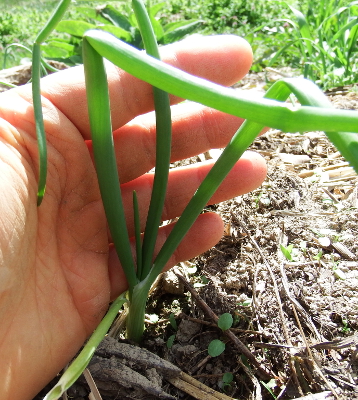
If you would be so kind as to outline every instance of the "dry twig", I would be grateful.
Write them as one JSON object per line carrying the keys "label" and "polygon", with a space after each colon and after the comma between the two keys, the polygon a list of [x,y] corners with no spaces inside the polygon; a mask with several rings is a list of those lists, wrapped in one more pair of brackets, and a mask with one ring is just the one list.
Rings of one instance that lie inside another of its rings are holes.
{"label": "dry twig", "polygon": [[199,400],[232,400],[232,398],[222,393],[220,393],[212,389],[195,379],[191,377],[183,372],[181,372],[179,376],[167,380],[171,383],[171,384],[190,395]]}
{"label": "dry twig", "polygon": [[[264,256],[260,248],[256,242],[252,237],[250,233],[243,222],[238,219],[232,212],[231,215],[235,220],[242,228],[248,236],[248,237],[258,252],[260,256],[270,275],[271,279],[273,283],[275,296],[278,304],[278,308],[280,317],[282,324],[283,333],[287,344],[292,347],[292,343],[288,332],[286,319],[284,315],[283,310],[281,299],[279,293],[278,286],[276,281],[275,276],[270,265]],[[289,359],[289,365],[292,373],[292,377],[295,382],[300,395],[304,395],[298,379],[296,369],[291,356]]]}

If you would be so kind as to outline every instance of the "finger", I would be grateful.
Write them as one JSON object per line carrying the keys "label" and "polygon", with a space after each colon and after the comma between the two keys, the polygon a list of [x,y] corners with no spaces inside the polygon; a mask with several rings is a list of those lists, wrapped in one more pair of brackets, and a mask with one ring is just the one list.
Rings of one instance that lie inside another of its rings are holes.
{"label": "finger", "polygon": [[[177,105],[172,108],[172,139],[171,162],[194,156],[214,148],[221,148],[225,146],[242,123],[241,119],[192,102]],[[155,156],[156,126],[154,112],[138,117],[126,125],[114,132],[114,141],[120,181],[124,183],[134,179],[152,169],[155,165]],[[88,146],[93,159],[93,150],[90,141]]]}
{"label": "finger", "polygon": [[[252,61],[252,52],[250,46],[244,39],[231,35],[192,38],[160,48],[163,61],[194,75],[228,86],[237,82],[248,72]],[[87,111],[83,66],[62,71],[42,79],[42,94],[46,97],[63,113],[67,116],[82,134],[85,139],[90,139],[90,132]],[[150,85],[109,64],[108,69],[108,75],[112,114],[112,121],[114,130],[125,124],[136,116],[153,110],[152,89]],[[179,102],[178,98],[171,96],[171,103]]]}
{"label": "finger", "polygon": [[[214,162],[212,161],[174,169],[173,168],[170,172],[166,197],[162,216],[162,220],[169,220],[179,216],[194,194],[200,184],[211,168]],[[259,154],[252,152],[246,152],[235,165],[208,203],[213,204],[238,196],[253,190],[261,185],[266,176],[266,164],[263,158]],[[154,175],[149,173],[121,186],[123,199],[130,237],[134,234],[133,225],[134,219],[132,205],[132,194],[135,189],[139,203],[139,209],[142,231],[144,228],[149,205]]]}
{"label": "finger", "polygon": [[[192,258],[200,254],[214,246],[220,239],[223,233],[223,223],[221,219],[217,214],[211,213],[201,214],[171,257],[165,267],[165,271],[178,263]],[[112,245],[109,254],[109,274],[111,289],[111,299],[116,298],[128,288],[127,282],[116,252]],[[160,228],[155,250],[155,255],[157,255],[173,227],[174,223]],[[133,246],[134,249],[134,241]]]}

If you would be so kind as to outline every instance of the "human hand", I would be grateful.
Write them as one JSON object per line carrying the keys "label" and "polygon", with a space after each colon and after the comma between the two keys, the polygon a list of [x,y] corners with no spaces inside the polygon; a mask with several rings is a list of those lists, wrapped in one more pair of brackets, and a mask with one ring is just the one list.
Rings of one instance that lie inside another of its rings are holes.
{"label": "human hand", "polygon": [[[46,192],[40,208],[36,207],[38,158],[30,85],[14,89],[0,95],[0,174],[1,180],[0,233],[0,399],[5,400],[30,399],[69,362],[100,321],[107,309],[110,302],[127,288],[126,281],[110,239],[93,164],[83,71],[82,67],[75,67],[42,79],[43,110],[48,147],[48,172]],[[151,86],[116,68],[108,65],[108,72],[115,146],[129,232],[133,236],[132,191],[137,190],[143,227],[149,204],[153,175],[145,173],[154,167],[155,149],[155,127]],[[247,43],[234,35],[186,40],[161,49],[163,60],[188,72],[224,85],[231,85],[243,77],[251,66],[252,54]],[[213,148],[224,147],[241,123],[240,119],[190,102],[173,106],[173,132],[172,161],[183,159]],[[178,217],[213,163],[202,163],[198,165],[171,170],[163,220]],[[251,191],[262,183],[266,173],[265,163],[259,155],[248,152],[239,161],[211,200],[214,203]],[[224,225],[219,217],[211,212],[200,216],[167,265],[168,268],[183,260],[191,258],[213,246],[221,237]],[[157,248],[164,242],[171,228],[169,224],[160,229]],[[171,96],[172,105],[181,100]]]}

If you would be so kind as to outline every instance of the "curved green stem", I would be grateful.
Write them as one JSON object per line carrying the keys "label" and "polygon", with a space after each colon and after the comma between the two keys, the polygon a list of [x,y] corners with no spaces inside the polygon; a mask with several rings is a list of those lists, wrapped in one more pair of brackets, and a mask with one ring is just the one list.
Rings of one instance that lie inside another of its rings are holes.
{"label": "curved green stem", "polygon": [[90,121],[95,163],[101,194],[112,239],[116,249],[131,290],[138,282],[135,270],[135,266],[131,250],[131,246],[126,223],[117,167],[116,157],[114,149],[111,120],[110,115],[110,105],[107,80],[103,59],[91,46],[85,38],[83,41],[83,50],[88,110]]}
{"label": "curved green stem", "polygon": [[112,36],[104,32],[90,30],[84,35],[96,50],[104,57],[132,75],[174,95],[197,102],[227,113],[256,122],[263,125],[279,129],[286,132],[301,132],[315,130],[339,131],[358,132],[358,113],[353,111],[333,109],[328,111],[324,108],[305,106],[295,109],[291,109],[284,103],[264,98],[254,98],[243,95],[232,89],[221,86],[191,75],[147,55],[116,39]]}
{"label": "curved green stem", "polygon": [[40,82],[41,74],[40,72],[42,67],[41,62],[41,51],[40,47],[42,42],[48,37],[62,17],[72,0],[62,0],[57,7],[47,23],[37,36],[33,45],[32,58],[32,93],[35,118],[36,132],[38,145],[39,159],[39,174],[38,185],[37,204],[40,205],[42,201],[45,192],[47,172],[47,154],[46,137],[43,118],[41,98]]}
{"label": "curved green stem", "polygon": [[61,377],[59,381],[47,394],[43,400],[56,400],[68,389],[72,386],[83,372],[89,363],[96,349],[105,336],[118,313],[120,309],[127,300],[121,295],[112,303],[108,311],[82,350]]}
{"label": "curved green stem", "polygon": [[32,89],[33,105],[34,109],[36,130],[39,158],[39,172],[38,185],[37,204],[40,205],[42,201],[45,192],[47,172],[47,153],[46,138],[43,118],[41,96],[40,89],[41,53],[40,44],[35,43],[33,46],[32,61]]}
{"label": "curved green stem", "polygon": [[7,46],[6,47],[4,51],[3,58],[4,56],[3,63],[3,67],[1,68],[5,69],[6,67],[6,63],[9,52],[9,50],[13,47],[18,47],[26,50],[32,54],[32,50],[29,48],[19,43],[12,43]]}

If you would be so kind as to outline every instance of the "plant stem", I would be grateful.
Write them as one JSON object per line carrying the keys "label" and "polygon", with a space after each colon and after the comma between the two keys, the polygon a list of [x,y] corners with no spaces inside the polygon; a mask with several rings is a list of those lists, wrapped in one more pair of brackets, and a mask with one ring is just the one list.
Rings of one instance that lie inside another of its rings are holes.
{"label": "plant stem", "polygon": [[85,38],[83,41],[84,65],[86,82],[87,98],[95,163],[101,194],[112,239],[116,249],[131,291],[138,281],[136,274],[126,222],[119,180],[113,141],[107,78],[102,57],[96,52]]}
{"label": "plant stem", "polygon": [[[315,130],[339,131],[358,132],[358,115],[356,111],[333,109],[328,110],[318,107],[303,106],[296,109],[290,109],[284,103],[265,98],[254,98],[245,96],[232,89],[221,86],[191,75],[147,55],[116,39],[104,32],[90,30],[84,35],[96,50],[107,59],[134,76],[179,97],[188,99],[236,116],[254,121],[265,126],[276,128],[286,132],[301,132]],[[306,81],[301,78],[301,82]]]}
{"label": "plant stem", "polygon": [[38,184],[37,205],[39,206],[42,202],[45,191],[47,172],[47,151],[46,138],[43,118],[40,86],[41,70],[41,50],[39,44],[35,43],[33,46],[32,61],[32,89],[33,105],[34,109],[36,130],[39,159],[39,173]]}
{"label": "plant stem", "polygon": [[41,98],[40,81],[41,73],[40,75],[41,67],[41,50],[40,46],[43,41],[45,41],[61,19],[70,4],[71,0],[62,0],[44,27],[37,36],[33,45],[32,58],[32,92],[36,131],[39,156],[39,174],[38,185],[37,204],[40,205],[42,201],[45,192],[47,172],[47,154],[46,137],[43,118]]}
{"label": "plant stem", "polygon": [[56,400],[77,380],[89,363],[96,349],[107,333],[114,319],[117,315],[119,310],[127,300],[121,295],[112,303],[106,314],[80,353],[63,374],[59,381],[47,394],[43,400]]}
{"label": "plant stem", "polygon": [[150,284],[148,288],[146,281],[141,281],[134,287],[132,291],[130,300],[128,313],[126,321],[126,337],[131,340],[137,343],[141,341],[145,327],[144,323],[146,306],[148,298],[148,294],[150,289]]}
{"label": "plant stem", "polygon": [[141,237],[140,218],[138,201],[136,191],[133,191],[133,201],[134,221],[135,235],[136,249],[136,253],[137,261],[136,259],[137,269],[137,276],[141,276],[142,266],[142,250]]}
{"label": "plant stem", "polygon": [[[151,269],[154,250],[160,224],[165,198],[167,187],[170,163],[171,145],[171,114],[169,97],[167,93],[157,88],[153,87],[153,91],[156,119],[156,159],[155,174],[150,205],[149,207],[143,241],[142,247],[142,254],[140,258],[140,265],[137,261],[137,276],[140,281],[144,280]],[[138,343],[142,337],[144,329],[144,318],[147,299],[150,288],[151,287],[140,282],[130,291],[130,301],[128,314],[126,323],[127,327],[126,333],[128,338]],[[146,51],[149,55],[159,59],[159,51],[154,32],[146,8],[141,0],[133,0],[132,4],[143,40]],[[136,232],[137,242],[139,241],[138,236],[139,232]]]}
{"label": "plant stem", "polygon": [[[168,93],[153,86],[153,91],[156,120],[156,156],[155,175],[153,185],[152,195],[147,218],[142,248],[142,261],[143,263],[141,273],[138,277],[142,281],[148,273],[152,265],[154,249],[161,220],[162,212],[164,205],[169,173],[171,149],[171,114],[170,103]],[[149,16],[143,3],[141,0],[132,0],[132,4],[138,24],[143,40],[146,53],[160,60],[159,50],[156,40],[155,34],[152,27]]]}

